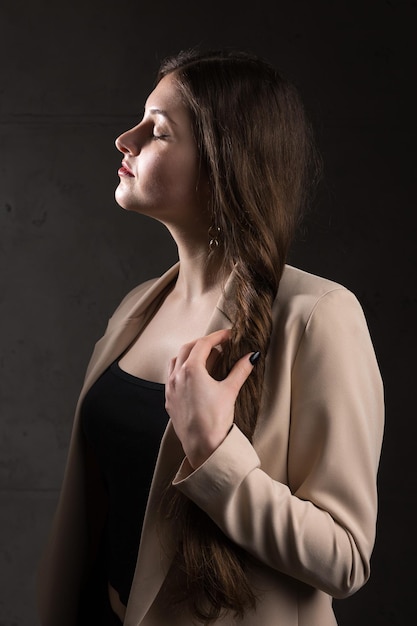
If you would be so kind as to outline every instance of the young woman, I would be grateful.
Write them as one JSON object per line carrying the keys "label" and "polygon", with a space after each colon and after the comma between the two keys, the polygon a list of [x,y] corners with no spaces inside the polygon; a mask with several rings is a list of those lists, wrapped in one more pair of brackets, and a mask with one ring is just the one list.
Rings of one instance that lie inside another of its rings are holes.
{"label": "young woman", "polygon": [[167,226],[178,247],[179,263],[157,279],[146,282],[128,294],[110,320],[105,334],[95,347],[77,409],[60,501],[41,570],[39,595],[42,626],[125,624],[129,626],[190,626],[194,624],[285,626],[328,626],[336,624],[331,598],[351,595],[367,581],[374,539],[377,503],[376,478],[382,435],[383,401],[381,380],[362,309],[351,292],[337,284],[286,265],[286,258],[317,164],[308,124],[296,90],[268,64],[244,53],[186,53],[164,62],[140,123],[115,141],[123,157],[116,199],[123,208],[153,217]]}

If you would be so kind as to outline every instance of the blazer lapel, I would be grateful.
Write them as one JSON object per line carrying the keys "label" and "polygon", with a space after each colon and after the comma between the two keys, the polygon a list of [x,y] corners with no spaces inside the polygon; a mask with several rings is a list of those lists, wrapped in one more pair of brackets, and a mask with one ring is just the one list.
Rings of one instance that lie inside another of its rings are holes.
{"label": "blazer lapel", "polygon": [[[171,483],[184,457],[184,453],[180,442],[170,420],[161,442],[147,505],[135,573],[124,623],[128,626],[138,626],[141,622],[150,608],[163,583],[173,559],[176,543],[172,522],[159,514],[161,497],[164,491]],[[232,312],[229,302],[233,300],[233,272],[225,285],[224,294],[219,300],[206,329],[205,335],[223,328],[230,328],[232,324],[231,318]]]}
{"label": "blazer lapel", "polygon": [[105,334],[96,344],[87,371],[80,397],[81,402],[86,392],[105,370],[134,340],[159,302],[160,298],[165,290],[177,276],[179,265],[178,262],[158,279],[122,315],[118,316],[116,311],[116,321],[110,320]]}

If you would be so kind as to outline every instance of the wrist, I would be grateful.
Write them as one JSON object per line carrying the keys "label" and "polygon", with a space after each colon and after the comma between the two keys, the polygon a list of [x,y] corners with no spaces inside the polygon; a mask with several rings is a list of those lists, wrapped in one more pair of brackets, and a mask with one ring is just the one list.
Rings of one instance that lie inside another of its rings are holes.
{"label": "wrist", "polygon": [[188,446],[184,451],[190,465],[194,470],[201,466],[213,453],[222,443],[225,439],[230,431],[232,424],[226,432],[219,433],[217,434],[211,433],[209,437],[201,437],[197,438],[193,445]]}

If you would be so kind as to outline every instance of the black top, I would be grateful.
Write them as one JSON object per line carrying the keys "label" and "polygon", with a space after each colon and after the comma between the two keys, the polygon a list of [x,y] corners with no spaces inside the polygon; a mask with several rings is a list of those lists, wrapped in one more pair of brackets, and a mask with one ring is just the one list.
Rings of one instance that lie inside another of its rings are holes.
{"label": "black top", "polygon": [[146,505],[161,439],[168,421],[168,416],[165,410],[165,388],[163,384],[146,381],[124,372],[115,361],[101,376],[88,391],[81,406],[81,424],[86,437],[96,455],[102,474],[109,501],[105,541],[108,582],[119,592],[122,603],[127,604],[134,573]]}

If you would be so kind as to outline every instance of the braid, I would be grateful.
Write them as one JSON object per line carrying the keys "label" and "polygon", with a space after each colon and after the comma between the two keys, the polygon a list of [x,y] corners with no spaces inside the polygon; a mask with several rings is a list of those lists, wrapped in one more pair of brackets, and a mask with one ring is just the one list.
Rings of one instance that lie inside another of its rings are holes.
{"label": "braid", "polygon": [[262,386],[264,376],[265,360],[269,345],[272,323],[272,306],[277,288],[273,291],[265,282],[259,282],[247,265],[239,264],[235,269],[235,287],[234,291],[236,312],[229,349],[226,353],[226,364],[225,368],[228,372],[233,365],[242,355],[252,351],[259,350],[261,356],[254,369],[243,386],[236,401],[235,422],[249,440],[252,441],[260,406]]}
{"label": "braid", "polygon": [[[227,610],[234,612],[236,617],[242,619],[246,611],[256,609],[256,596],[246,575],[244,551],[230,540],[202,510],[179,492],[171,490],[170,515],[177,519],[180,538],[174,564],[185,574],[185,586],[175,592],[173,602],[187,602],[194,616],[204,624],[215,621]],[[225,376],[238,358],[256,347],[262,354],[253,371],[240,390],[235,407],[235,423],[251,442],[255,430],[261,399],[266,354],[268,349],[272,320],[272,305],[276,291],[265,281],[260,281],[249,264],[237,264],[234,269],[234,306],[236,314],[231,339],[223,354],[220,377]]]}

